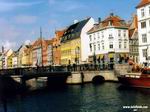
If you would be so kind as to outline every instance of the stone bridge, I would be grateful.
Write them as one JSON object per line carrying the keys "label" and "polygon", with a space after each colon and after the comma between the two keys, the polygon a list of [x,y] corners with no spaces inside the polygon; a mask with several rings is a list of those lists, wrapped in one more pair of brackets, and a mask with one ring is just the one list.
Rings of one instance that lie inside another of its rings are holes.
{"label": "stone bridge", "polygon": [[114,71],[112,70],[104,70],[102,71],[84,71],[72,72],[72,73],[69,77],[68,75],[67,82],[69,84],[77,84],[84,83],[93,82],[97,82],[95,83],[100,82],[98,83],[105,81],[118,81],[117,77],[116,76]]}

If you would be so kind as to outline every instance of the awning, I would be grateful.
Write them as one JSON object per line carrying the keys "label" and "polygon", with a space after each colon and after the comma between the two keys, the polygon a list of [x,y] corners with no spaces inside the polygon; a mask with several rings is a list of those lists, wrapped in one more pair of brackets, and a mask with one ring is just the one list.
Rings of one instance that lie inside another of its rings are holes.
{"label": "awning", "polygon": [[99,54],[100,59],[103,59],[104,55],[105,54]]}
{"label": "awning", "polygon": [[114,58],[114,53],[109,53],[108,56],[110,58]]}

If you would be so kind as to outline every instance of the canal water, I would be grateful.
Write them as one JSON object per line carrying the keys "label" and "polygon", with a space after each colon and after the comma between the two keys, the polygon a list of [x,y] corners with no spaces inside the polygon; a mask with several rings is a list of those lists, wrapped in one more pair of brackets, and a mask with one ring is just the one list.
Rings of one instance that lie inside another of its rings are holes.
{"label": "canal water", "polygon": [[[19,95],[9,98],[7,98],[7,112],[150,112],[150,90],[148,89],[138,89],[128,88],[120,86],[120,84],[116,83],[102,83],[104,84],[96,85],[91,84],[79,85],[71,85],[59,88],[54,88],[44,89],[27,93],[23,95]],[[0,112],[4,112],[4,107],[2,101],[0,104]]]}

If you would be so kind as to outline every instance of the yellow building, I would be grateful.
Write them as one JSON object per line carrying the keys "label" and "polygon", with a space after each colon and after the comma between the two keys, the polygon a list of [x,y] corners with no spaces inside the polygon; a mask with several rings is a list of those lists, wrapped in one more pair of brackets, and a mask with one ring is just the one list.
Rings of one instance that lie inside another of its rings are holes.
{"label": "yellow building", "polygon": [[32,56],[31,49],[31,45],[23,45],[17,50],[19,51],[18,56],[18,67],[28,67],[32,65]]}
{"label": "yellow building", "polygon": [[0,53],[0,69],[2,69],[2,53]]}
{"label": "yellow building", "polygon": [[75,38],[77,39],[73,39],[61,44],[61,64],[64,65],[73,64],[74,63],[78,64],[80,61],[80,56],[81,58],[80,53],[80,38]]}
{"label": "yellow building", "polygon": [[8,55],[7,62],[7,68],[12,68],[13,67],[12,64],[12,56],[13,58],[12,54],[13,56],[13,52],[9,57]]}
{"label": "yellow building", "polygon": [[61,63],[62,65],[73,64],[83,64],[88,63],[89,44],[87,43],[89,43],[88,38],[89,40],[87,33],[93,26],[94,22],[94,19],[92,18],[87,18],[83,20],[78,22],[76,21],[74,21],[74,24],[70,25],[66,30],[63,35],[61,39]]}

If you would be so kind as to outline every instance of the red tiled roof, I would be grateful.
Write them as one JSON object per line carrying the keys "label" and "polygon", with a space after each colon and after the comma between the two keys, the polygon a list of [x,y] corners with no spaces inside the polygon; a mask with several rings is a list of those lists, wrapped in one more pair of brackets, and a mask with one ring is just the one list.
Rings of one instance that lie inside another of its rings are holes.
{"label": "red tiled roof", "polygon": [[109,26],[118,27],[128,27],[124,20],[123,21],[120,17],[116,16],[115,16],[112,14],[103,21],[97,25],[95,25],[91,30],[90,28],[89,32],[97,31],[97,30],[105,28]]}
{"label": "red tiled roof", "polygon": [[137,31],[138,25],[137,15],[134,15],[133,18],[131,25],[130,23],[129,32],[129,38],[131,38],[135,31],[136,29]]}
{"label": "red tiled roof", "polygon": [[150,0],[141,0],[141,2],[135,7],[138,8],[142,7],[148,4],[150,4]]}

